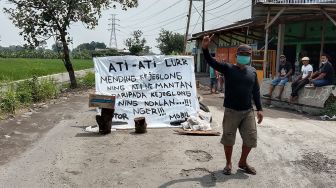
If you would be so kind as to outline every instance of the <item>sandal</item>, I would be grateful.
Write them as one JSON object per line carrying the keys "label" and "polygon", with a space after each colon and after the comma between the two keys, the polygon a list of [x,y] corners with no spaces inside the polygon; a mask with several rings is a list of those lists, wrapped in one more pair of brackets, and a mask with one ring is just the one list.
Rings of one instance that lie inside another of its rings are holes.
{"label": "sandal", "polygon": [[232,171],[232,169],[228,168],[225,167],[223,170],[223,174],[226,175],[231,175]]}
{"label": "sandal", "polygon": [[252,167],[246,164],[245,166],[240,166],[239,164],[239,168],[243,170],[244,170],[245,173],[249,174],[256,175],[256,171],[255,168]]}

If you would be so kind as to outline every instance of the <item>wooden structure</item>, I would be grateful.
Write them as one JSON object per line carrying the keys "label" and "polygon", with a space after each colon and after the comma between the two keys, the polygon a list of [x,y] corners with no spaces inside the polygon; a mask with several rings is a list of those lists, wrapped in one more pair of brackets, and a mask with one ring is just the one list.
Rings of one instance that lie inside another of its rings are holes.
{"label": "wooden structure", "polygon": [[[260,59],[260,54],[265,52],[260,52],[259,45],[261,48],[261,44],[263,40],[263,36],[264,20],[259,18],[251,18],[253,19],[243,20],[231,25],[226,26],[221,28],[200,33],[194,34],[192,39],[195,40],[201,41],[204,35],[209,34],[215,34],[214,38],[213,43],[210,47],[210,51],[216,56],[217,61],[222,62],[222,61],[231,63],[232,64],[236,64],[236,50],[239,44],[248,44],[252,46],[253,50],[252,64],[257,70],[258,77],[260,82],[262,81],[264,77],[274,77],[275,75],[274,67],[275,67],[276,54],[274,50],[270,50],[267,54],[268,61],[269,63],[265,66],[268,71],[265,75],[263,72],[263,65],[261,61],[263,58]],[[199,59],[197,63],[201,64],[200,62],[204,60]],[[203,73],[205,71],[204,67],[201,67]],[[207,64],[201,63],[205,66]]]}
{"label": "wooden structure", "polygon": [[[325,36],[327,23],[325,19],[329,19],[332,24],[336,27],[336,21],[335,17],[336,11],[336,0],[253,0],[252,2],[253,6],[252,11],[252,17],[262,17],[266,18],[265,31],[264,66],[264,73],[266,73],[267,57],[269,41],[269,34],[270,30],[273,25],[277,25],[278,30],[277,43],[277,62],[279,62],[280,56],[284,51],[285,37],[298,37],[300,36],[292,36],[288,34],[286,35],[286,29],[285,31],[286,24],[290,24],[294,22],[301,22],[317,20],[322,21],[320,35],[321,40],[320,45],[320,52],[319,57],[323,53],[325,44]],[[296,60],[297,61],[301,60],[297,51]],[[278,67],[278,64],[275,66]]]}
{"label": "wooden structure", "polygon": [[[203,63],[202,52],[200,48],[201,41],[204,35],[216,34],[212,43],[209,48],[211,53],[216,55],[217,60],[222,59],[229,61],[230,63],[234,63],[233,48],[235,48],[240,44],[248,44],[252,46],[253,50],[257,53],[264,51],[262,59],[258,55],[257,59],[254,58],[252,64],[258,71],[258,77],[267,78],[271,78],[275,76],[276,70],[281,54],[285,54],[288,60],[293,64],[293,68],[298,70],[301,57],[305,55],[309,56],[312,60],[315,70],[319,67],[319,62],[320,54],[325,51],[332,56],[331,62],[336,62],[336,0],[252,0],[252,18],[240,21],[233,24],[199,33],[193,34],[191,40],[196,40],[198,44],[198,53],[196,56],[197,67],[196,68],[197,72],[206,72],[205,64]],[[260,66],[261,61],[263,59],[262,71],[261,73]],[[221,51],[228,51],[226,54]]]}
{"label": "wooden structure", "polygon": [[89,107],[98,107],[102,109],[101,111],[101,115],[97,115],[96,118],[99,128],[99,133],[102,134],[107,134],[111,133],[112,124],[112,120],[114,115],[115,101],[115,96],[110,96],[100,95],[90,94],[89,99]]}

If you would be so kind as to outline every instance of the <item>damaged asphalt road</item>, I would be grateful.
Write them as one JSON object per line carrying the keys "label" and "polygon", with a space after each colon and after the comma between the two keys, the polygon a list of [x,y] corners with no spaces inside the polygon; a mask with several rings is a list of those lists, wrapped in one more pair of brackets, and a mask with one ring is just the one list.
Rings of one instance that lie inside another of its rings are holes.
{"label": "damaged asphalt road", "polygon": [[[201,137],[176,135],[172,129],[150,129],[146,135],[135,135],[130,131],[118,131],[106,136],[102,136],[92,133],[87,133],[83,131],[85,127],[96,125],[94,117],[96,113],[88,108],[88,93],[81,93],[70,97],[62,102],[50,105],[30,113],[19,115],[12,120],[0,122],[0,187],[142,187],[146,188],[157,187],[163,188],[170,187],[274,187],[336,187],[336,126],[334,122],[323,122],[292,112],[288,112],[275,109],[265,109],[265,121],[258,128],[258,148],[252,151],[249,161],[257,170],[257,176],[248,175],[237,169],[237,164],[240,155],[241,139],[238,135],[233,157],[234,167],[232,176],[226,176],[221,173],[225,163],[222,145],[219,143],[220,137]],[[214,127],[215,131],[221,131],[221,123],[223,116],[222,97],[218,95],[205,95],[208,91],[201,90],[199,94],[203,94],[203,102],[208,105],[213,115]]]}

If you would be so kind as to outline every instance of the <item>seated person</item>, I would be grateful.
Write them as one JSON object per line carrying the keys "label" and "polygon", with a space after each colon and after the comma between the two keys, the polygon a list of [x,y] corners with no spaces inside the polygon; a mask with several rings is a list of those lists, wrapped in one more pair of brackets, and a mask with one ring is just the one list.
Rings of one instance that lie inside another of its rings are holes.
{"label": "seated person", "polygon": [[310,60],[309,57],[303,57],[302,60],[303,66],[302,64],[301,73],[298,77],[297,80],[292,83],[292,91],[290,99],[289,103],[290,102],[292,102],[297,99],[298,95],[298,91],[302,88],[307,84],[309,84],[309,79],[311,76],[313,72],[313,68],[312,65],[309,64]]}
{"label": "seated person", "polygon": [[319,71],[318,71],[313,74],[312,75],[309,80],[311,84],[311,86],[316,87],[320,87],[334,84],[335,76],[335,72],[333,68],[331,63],[328,60],[328,56],[325,54],[324,53],[321,57],[321,63]]}
{"label": "seated person", "polygon": [[286,61],[286,57],[285,55],[281,55],[280,58],[280,63],[278,71],[277,78],[272,81],[272,86],[271,86],[268,94],[264,95],[264,97],[271,98],[274,90],[275,86],[280,86],[280,91],[279,96],[276,97],[276,99],[281,100],[281,96],[284,90],[284,88],[286,84],[289,80],[293,72],[292,66],[291,63]]}

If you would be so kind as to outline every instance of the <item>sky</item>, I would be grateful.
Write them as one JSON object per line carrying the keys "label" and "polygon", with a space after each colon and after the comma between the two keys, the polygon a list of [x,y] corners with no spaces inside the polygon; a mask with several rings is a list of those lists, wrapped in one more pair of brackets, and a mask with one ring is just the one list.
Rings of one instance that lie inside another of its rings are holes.
{"label": "sky", "polygon": [[[72,23],[70,30],[70,34],[73,39],[73,44],[69,46],[71,49],[83,43],[88,43],[92,41],[103,42],[109,46],[110,36],[109,26],[111,14],[117,14],[117,40],[119,49],[126,48],[124,42],[134,30],[139,30],[143,31],[143,36],[147,41],[147,45],[151,47],[153,52],[158,53],[160,52],[157,46],[156,38],[158,38],[161,29],[169,30],[178,33],[185,34],[189,2],[188,0],[139,0],[139,7],[122,11],[120,4],[116,4],[116,9],[111,8],[104,11],[99,21],[99,25],[93,30],[88,30],[80,23]],[[250,18],[251,14],[251,0],[206,0],[205,30],[213,29],[225,26],[244,19]],[[19,35],[20,30],[14,26],[12,22],[9,20],[8,15],[3,12],[3,8],[11,5],[5,0],[0,1],[0,21],[1,25],[0,30],[0,46],[21,45],[25,44],[23,37]],[[193,0],[193,4],[190,27],[190,34],[202,31],[202,1]],[[54,42],[51,38],[48,42],[49,49]]]}

